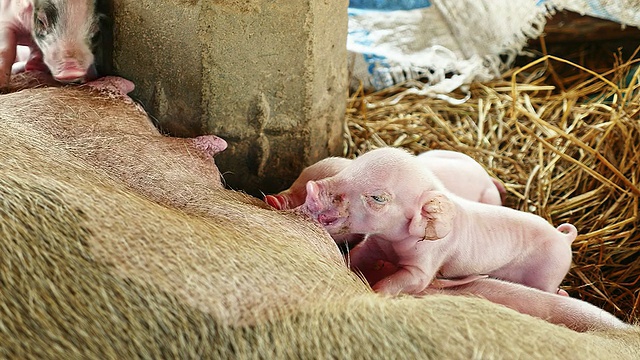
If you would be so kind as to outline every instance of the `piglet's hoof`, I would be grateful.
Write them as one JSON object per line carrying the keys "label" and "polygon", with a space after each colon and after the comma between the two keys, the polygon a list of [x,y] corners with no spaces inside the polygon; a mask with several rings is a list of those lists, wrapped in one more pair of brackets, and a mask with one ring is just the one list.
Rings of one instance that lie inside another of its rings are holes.
{"label": "piglet's hoof", "polygon": [[279,195],[267,195],[264,197],[264,201],[269,205],[274,208],[279,210],[283,210],[286,206],[286,202],[283,196]]}
{"label": "piglet's hoof", "polygon": [[25,71],[26,63],[26,61],[22,61],[24,62],[16,62],[12,65],[11,72],[12,74],[16,74],[21,73]]}

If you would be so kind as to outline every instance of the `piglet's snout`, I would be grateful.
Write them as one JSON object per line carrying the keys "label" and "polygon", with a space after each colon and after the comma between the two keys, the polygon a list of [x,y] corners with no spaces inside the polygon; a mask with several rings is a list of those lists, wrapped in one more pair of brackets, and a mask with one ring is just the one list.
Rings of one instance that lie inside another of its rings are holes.
{"label": "piglet's snout", "polygon": [[88,69],[81,65],[75,60],[68,60],[61,63],[57,68],[57,73],[53,75],[56,80],[63,82],[73,82],[80,81],[84,80],[87,75],[87,71]]}
{"label": "piglet's snout", "polygon": [[343,219],[343,215],[340,210],[343,200],[343,196],[339,195],[334,195],[326,192],[322,185],[314,181],[309,181],[306,185],[307,194],[305,204],[307,213],[324,226],[330,226],[335,225]]}
{"label": "piglet's snout", "polygon": [[340,216],[336,214],[332,214],[328,212],[326,213],[322,213],[318,215],[317,219],[319,223],[325,226],[329,226],[332,225],[337,222],[340,218]]}
{"label": "piglet's snout", "polygon": [[61,49],[52,51],[51,63],[52,74],[56,80],[67,83],[72,82],[83,81],[87,76],[93,62],[93,56],[89,49],[80,48],[79,45],[71,44],[61,44]]}

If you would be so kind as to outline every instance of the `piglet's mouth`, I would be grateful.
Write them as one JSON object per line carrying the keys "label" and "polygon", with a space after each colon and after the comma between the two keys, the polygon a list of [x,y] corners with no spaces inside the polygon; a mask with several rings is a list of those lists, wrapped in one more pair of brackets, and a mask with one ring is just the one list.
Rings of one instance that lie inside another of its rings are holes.
{"label": "piglet's mouth", "polygon": [[54,78],[59,82],[68,84],[73,83],[84,83],[96,79],[98,76],[95,65],[91,65],[87,67],[79,65],[76,61],[69,61],[61,64],[57,69],[57,71],[52,71]]}
{"label": "piglet's mouth", "polygon": [[329,226],[335,226],[340,223],[345,219],[343,218],[338,216],[326,214],[319,214],[317,218],[317,221],[321,224],[326,227]]}

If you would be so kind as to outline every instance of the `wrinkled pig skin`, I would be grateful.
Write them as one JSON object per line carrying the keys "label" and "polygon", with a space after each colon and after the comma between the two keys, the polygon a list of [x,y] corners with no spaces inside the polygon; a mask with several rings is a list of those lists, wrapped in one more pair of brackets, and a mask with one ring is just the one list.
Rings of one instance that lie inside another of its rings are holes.
{"label": "wrinkled pig skin", "polygon": [[[430,150],[418,155],[417,159],[427,168],[442,182],[446,189],[459,196],[469,200],[490,204],[502,205],[506,191],[504,187],[498,180],[494,179],[472,158],[460,152],[445,150]],[[275,195],[266,195],[264,199],[268,204],[277,209],[282,210],[294,209],[304,203],[306,196],[306,183],[311,180],[317,181],[335,175],[350,164],[351,159],[336,157],[329,157],[303,169],[300,175],[289,188]]]}
{"label": "wrinkled pig skin", "polygon": [[[433,280],[437,274],[444,278],[460,278],[481,274],[522,284],[555,293],[571,264],[571,244],[578,233],[573,225],[563,224],[556,229],[540,216],[504,207],[479,203],[461,198],[445,190],[441,182],[412,155],[403,150],[395,148],[380,148],[362,155],[333,177],[307,183],[307,198],[301,210],[325,227],[330,234],[364,234],[368,237],[349,252],[350,266],[363,273],[376,291],[394,295],[399,293],[416,294],[422,292]],[[381,279],[376,274],[376,264],[384,260],[399,267],[397,271]]]}
{"label": "wrinkled pig skin", "polygon": [[[99,30],[94,0],[0,0],[0,90],[4,90],[8,84],[13,71],[18,72],[26,70],[48,70],[57,81],[64,82],[80,81],[95,76],[93,67],[94,57],[91,49],[92,39]],[[29,51],[27,56],[24,48],[17,49],[19,45],[28,47]],[[28,60],[24,61],[23,57],[28,56]],[[14,67],[16,61],[20,62]]]}
{"label": "wrinkled pig skin", "polygon": [[[215,152],[224,150],[227,143],[212,134],[190,139],[162,136],[148,118],[145,112],[121,91],[128,92],[133,90],[133,84],[123,79],[111,78],[102,78],[84,85],[75,87],[36,89],[26,89],[18,93],[4,95],[8,105],[16,97],[12,112],[26,123],[47,128],[57,140],[75,144],[67,150],[90,164],[99,164],[108,176],[118,179],[137,189],[156,201],[184,208],[203,201],[191,187],[206,187],[218,189],[223,187],[218,169],[215,165],[212,156]],[[46,79],[47,75],[42,73],[25,73],[16,79],[16,88],[32,85],[31,78]],[[47,106],[33,107],[20,99],[29,99],[30,93],[36,93],[47,100]],[[77,104],[81,105],[66,117],[51,113],[50,107],[62,107],[66,104],[71,107]],[[92,103],[84,106],[87,102],[81,94],[100,92],[105,96],[95,98]],[[54,128],[47,124],[52,116],[59,116]],[[171,155],[160,157],[155,155],[160,152]],[[121,147],[122,151],[113,151],[116,146]],[[115,110],[113,104],[117,104],[121,109]],[[131,162],[132,157],[140,160]],[[202,171],[193,172],[196,168]]]}
{"label": "wrinkled pig skin", "polygon": [[[188,140],[160,138],[142,112],[131,102],[87,88],[60,87],[28,90],[0,96],[0,285],[0,356],[13,359],[36,358],[204,358],[227,359],[262,358],[466,358],[524,358],[637,359],[640,355],[640,328],[579,333],[474,297],[441,295],[389,299],[374,293],[344,264],[333,240],[319,227],[295,215],[266,209],[263,202],[220,187],[217,172],[211,176],[210,160],[193,151]],[[180,201],[185,194],[194,201]]]}

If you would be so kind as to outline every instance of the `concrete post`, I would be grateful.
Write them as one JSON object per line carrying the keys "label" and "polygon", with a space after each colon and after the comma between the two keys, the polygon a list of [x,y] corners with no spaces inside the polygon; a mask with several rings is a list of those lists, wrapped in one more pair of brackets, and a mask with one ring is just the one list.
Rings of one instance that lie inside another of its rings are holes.
{"label": "concrete post", "polygon": [[114,0],[114,69],[116,73],[132,80],[138,86],[134,94],[156,120],[161,129],[175,136],[192,136],[204,134],[215,134],[226,139],[230,147],[217,157],[216,161],[229,186],[256,195],[261,191],[271,193],[289,186],[304,167],[327,156],[341,154],[347,89],[346,46],[348,0],[197,0]]}

